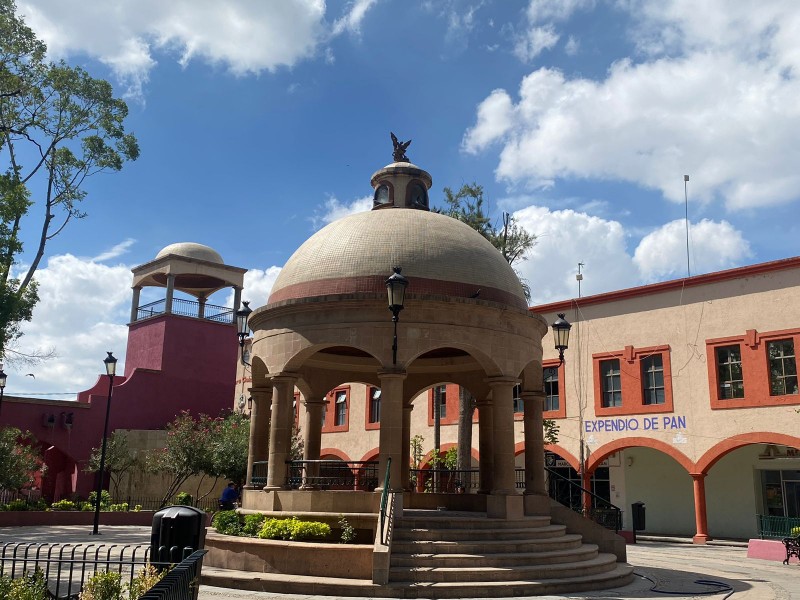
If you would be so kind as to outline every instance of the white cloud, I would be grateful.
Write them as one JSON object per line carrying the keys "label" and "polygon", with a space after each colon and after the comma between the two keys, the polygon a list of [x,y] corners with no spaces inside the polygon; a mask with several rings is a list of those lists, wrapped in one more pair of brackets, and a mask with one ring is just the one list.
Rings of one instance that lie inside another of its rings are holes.
{"label": "white cloud", "polygon": [[594,0],[531,0],[528,6],[526,13],[528,20],[532,23],[555,21],[562,21],[568,19],[572,14],[578,10],[588,8],[594,4]]}
{"label": "white cloud", "polygon": [[692,174],[692,198],[704,202],[722,199],[730,210],[764,207],[796,200],[800,186],[800,149],[795,141],[800,135],[800,112],[796,100],[800,92],[800,50],[791,32],[800,28],[800,16],[793,2],[771,2],[768,10],[738,7],[728,12],[728,3],[710,2],[716,10],[676,0],[648,4],[638,18],[660,33],[649,36],[651,52],[657,47],[673,50],[669,56],[658,55],[639,64],[624,59],[612,65],[603,81],[568,77],[554,69],[539,69],[522,79],[516,104],[506,90],[494,90],[479,107],[475,125],[464,135],[463,150],[473,153],[485,150],[491,142],[503,142],[496,174],[502,179],[535,187],[547,186],[562,178],[617,179],[660,191],[670,201],[683,202],[682,174]]}
{"label": "white cloud", "polygon": [[552,48],[558,41],[560,37],[556,32],[552,25],[530,27],[523,35],[518,38],[514,48],[514,53],[518,58],[524,62],[530,62],[545,50]]}
{"label": "white cloud", "polygon": [[[242,295],[242,299],[250,302],[250,307],[253,309],[263,306],[267,303],[272,288],[281,270],[281,267],[273,266],[264,270],[256,269],[248,270],[245,274]],[[226,306],[233,306],[233,291],[228,295]]]}
{"label": "white cloud", "polygon": [[574,36],[570,35],[565,45],[564,49],[567,55],[572,56],[576,55],[580,48],[580,41]]}
{"label": "white cloud", "polygon": [[[704,219],[698,223],[690,223],[689,230],[690,265],[692,274],[703,273],[729,268],[735,266],[751,256],[749,243],[744,239],[742,234],[726,221],[717,222]],[[686,274],[686,230],[685,221],[677,220],[666,224],[644,237],[636,249],[633,259],[639,270],[644,281],[651,282],[668,278],[681,277]]]}
{"label": "white cloud", "polygon": [[131,247],[135,244],[136,240],[129,238],[112,247],[110,250],[106,251],[91,259],[94,262],[102,262],[116,258],[128,252]]}
{"label": "white cloud", "polygon": [[367,196],[354,200],[349,203],[342,203],[332,195],[324,204],[316,209],[312,221],[315,229],[320,228],[334,221],[349,215],[370,210],[372,208],[373,200],[372,196]]}
{"label": "white cloud", "polygon": [[245,0],[232,0],[222,3],[209,0],[117,0],[113,2],[88,3],[82,0],[21,0],[17,5],[27,22],[48,45],[51,55],[58,57],[84,53],[109,65],[120,80],[128,86],[128,96],[139,96],[151,70],[156,66],[155,51],[162,50],[173,56],[184,66],[194,59],[200,59],[214,65],[222,65],[235,75],[255,74],[293,65],[316,55],[318,47],[342,32],[357,33],[368,10],[375,4],[375,0],[355,0],[344,15],[330,24],[326,19],[325,0],[295,0],[291,2],[249,2]]}

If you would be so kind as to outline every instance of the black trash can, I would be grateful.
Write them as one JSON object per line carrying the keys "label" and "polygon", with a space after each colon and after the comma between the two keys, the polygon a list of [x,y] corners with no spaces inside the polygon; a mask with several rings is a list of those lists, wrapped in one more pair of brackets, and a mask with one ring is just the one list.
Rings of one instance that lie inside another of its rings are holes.
{"label": "black trash can", "polygon": [[187,506],[172,506],[160,510],[155,513],[153,519],[151,539],[150,562],[155,563],[177,563],[196,550],[202,549],[204,545],[206,524],[206,513],[198,508]]}
{"label": "black trash can", "polygon": [[632,527],[634,531],[644,531],[646,528],[645,503],[641,501],[638,501],[633,503],[631,507],[632,513]]}

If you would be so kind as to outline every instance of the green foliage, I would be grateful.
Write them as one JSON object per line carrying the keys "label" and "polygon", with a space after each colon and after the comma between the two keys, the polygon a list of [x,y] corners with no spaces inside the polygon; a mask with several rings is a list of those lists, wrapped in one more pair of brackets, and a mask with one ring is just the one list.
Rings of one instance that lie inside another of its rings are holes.
{"label": "green foliage", "polygon": [[67,499],[63,499],[52,503],[50,507],[52,511],[71,511],[78,510],[78,507],[75,502]]}
{"label": "green foliage", "polygon": [[212,524],[218,533],[226,535],[241,535],[242,527],[239,515],[234,511],[220,511],[215,514],[212,520]]}
{"label": "green foliage", "polygon": [[133,511],[136,512],[140,512],[142,509],[143,508],[142,505],[138,504],[134,506]]}
{"label": "green foliage", "polygon": [[271,518],[264,521],[262,528],[257,537],[264,539],[276,539],[297,541],[319,539],[324,539],[330,535],[331,529],[328,524],[314,521],[302,521],[294,517],[287,519],[277,519]]}
{"label": "green foliage", "polygon": [[244,522],[241,529],[242,536],[243,535],[251,537],[256,537],[261,529],[266,518],[264,514],[248,514],[244,516]]}
{"label": "green foliage", "polygon": [[[107,510],[111,503],[112,499],[110,493],[106,490],[101,490],[100,502],[101,510]],[[97,495],[96,491],[92,491],[89,495],[88,500],[89,504],[94,508],[96,504]]]}
{"label": "green foliage", "polygon": [[109,505],[107,510],[111,512],[126,512],[129,510],[129,506],[127,502],[124,503],[112,504]]}
{"label": "green foliage", "polygon": [[33,484],[36,472],[43,469],[43,463],[37,449],[36,440],[30,432],[24,432],[12,427],[0,427],[0,488],[18,490]]}
{"label": "green foliage", "polygon": [[558,442],[559,427],[555,420],[548,419],[543,419],[544,441],[545,444],[557,444]]}
{"label": "green foliage", "polygon": [[791,529],[790,536],[792,537],[796,537],[800,536],[800,526],[796,527],[794,527]]}
{"label": "green foliage", "polygon": [[79,600],[123,600],[124,588],[120,574],[112,571],[98,571],[91,576],[85,583],[79,596]]}
{"label": "green foliage", "polygon": [[[86,216],[79,207],[86,194],[82,187],[86,178],[101,172],[121,170],[124,162],[138,158],[139,148],[135,137],[125,132],[123,123],[129,111],[124,101],[114,98],[112,87],[107,81],[93,78],[81,68],[47,61],[45,44],[41,42],[18,14],[14,0],[0,0],[0,152],[5,162],[0,168],[0,357],[20,335],[20,324],[31,319],[33,307],[38,300],[34,275],[44,254],[47,242],[61,232],[68,222]],[[23,222],[33,226],[36,242],[21,278],[13,277],[13,270],[23,249]],[[35,206],[39,211],[37,216],[30,212]]]}
{"label": "green foliage", "polygon": [[80,503],[79,510],[84,511],[94,511],[94,507],[92,503],[88,501],[84,501]]}
{"label": "green foliage", "polygon": [[5,577],[0,578],[0,599],[5,600],[47,600],[50,598],[44,573],[41,569],[38,568],[31,574],[26,573],[22,576],[13,580]]}
{"label": "green foliage", "polygon": [[24,499],[16,499],[18,500],[13,500],[3,506],[3,511],[26,511],[29,509],[28,504]]}
{"label": "green foliage", "polygon": [[193,499],[192,495],[186,492],[180,492],[176,494],[173,500],[173,505],[193,506]]}
{"label": "green foliage", "polygon": [[136,600],[142,596],[164,577],[168,571],[164,570],[160,571],[152,565],[146,565],[140,569],[132,581],[129,586],[129,600]]}
{"label": "green foliage", "polygon": [[352,527],[344,516],[345,515],[340,515],[338,522],[341,532],[341,543],[347,544],[351,543],[355,540],[356,536],[356,530]]}

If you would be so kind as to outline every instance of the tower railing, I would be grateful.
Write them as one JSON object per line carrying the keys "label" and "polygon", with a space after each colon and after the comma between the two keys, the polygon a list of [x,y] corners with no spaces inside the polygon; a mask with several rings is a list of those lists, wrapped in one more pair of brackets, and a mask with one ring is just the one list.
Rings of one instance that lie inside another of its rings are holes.
{"label": "tower railing", "polygon": [[[209,304],[202,305],[197,301],[180,298],[173,298],[171,314],[196,318],[217,322],[229,324],[234,322],[234,312],[233,308]],[[166,299],[164,298],[142,305],[138,307],[136,321],[138,321],[161,315],[166,313]],[[203,310],[201,315],[201,305]]]}

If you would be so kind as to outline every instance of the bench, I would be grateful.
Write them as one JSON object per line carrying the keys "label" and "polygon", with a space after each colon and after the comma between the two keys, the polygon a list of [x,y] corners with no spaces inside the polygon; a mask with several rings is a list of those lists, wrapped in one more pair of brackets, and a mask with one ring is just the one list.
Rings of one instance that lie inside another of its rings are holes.
{"label": "bench", "polygon": [[788,564],[790,557],[794,556],[800,560],[800,535],[796,537],[783,538],[783,542],[786,548],[786,557],[783,562],[783,564]]}

